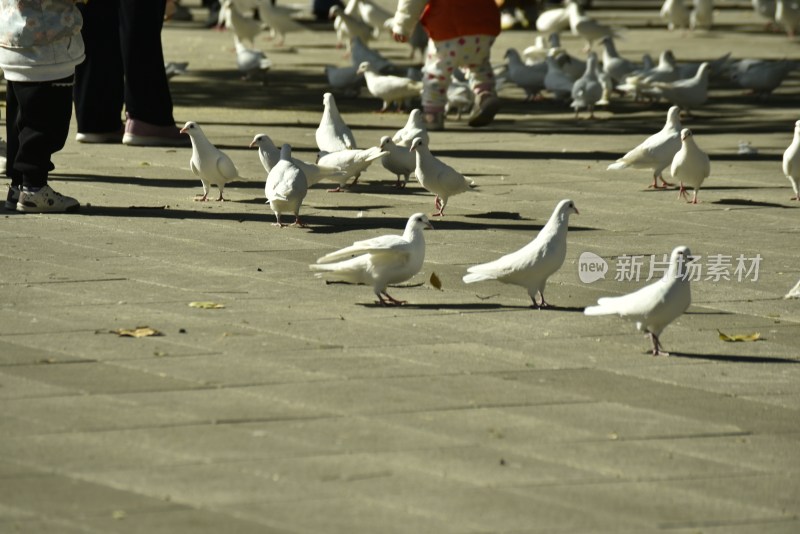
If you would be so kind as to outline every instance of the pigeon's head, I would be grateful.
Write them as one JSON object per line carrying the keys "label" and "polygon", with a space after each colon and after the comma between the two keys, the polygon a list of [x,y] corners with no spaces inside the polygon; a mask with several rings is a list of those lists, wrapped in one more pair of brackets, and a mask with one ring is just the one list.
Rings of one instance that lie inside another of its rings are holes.
{"label": "pigeon's head", "polygon": [[385,146],[391,142],[391,138],[388,136],[382,136],[380,140],[379,146],[382,150]]}
{"label": "pigeon's head", "polygon": [[267,147],[272,144],[274,144],[267,134],[257,134],[253,139],[249,146],[251,148],[259,147],[259,148],[263,146]]}
{"label": "pigeon's head", "polygon": [[686,246],[679,246],[674,248],[670,256],[670,270],[674,270],[675,277],[686,277],[686,266],[695,259],[691,254],[690,249]]}
{"label": "pigeon's head", "polygon": [[667,116],[667,123],[675,127],[676,128],[680,128],[680,111],[681,111],[679,106],[671,106],[668,111]]}
{"label": "pigeon's head", "polygon": [[424,146],[425,144],[422,138],[418,137],[415,137],[412,142],[409,149],[411,151],[416,151],[419,146]]}
{"label": "pigeon's head", "polygon": [[568,215],[573,213],[576,214],[580,214],[575,204],[571,199],[565,199],[560,201],[556,208],[556,212],[562,215]]}
{"label": "pigeon's head", "polygon": [[196,132],[201,131],[199,125],[192,121],[187,121],[183,127],[180,131],[180,133],[184,133],[192,136]]}
{"label": "pigeon's head", "polygon": [[428,217],[423,213],[416,213],[409,218],[409,224],[412,225],[416,228],[418,227],[424,229],[433,229],[433,225],[431,223]]}
{"label": "pigeon's head", "polygon": [[370,70],[370,63],[367,61],[365,61],[360,63],[357,70],[357,74],[361,74],[366,72]]}
{"label": "pigeon's head", "polygon": [[339,16],[342,12],[342,7],[338,5],[334,5],[330,8],[329,13],[329,19],[334,19]]}
{"label": "pigeon's head", "polygon": [[693,136],[693,135],[690,129],[686,128],[685,128],[681,130],[681,141],[685,141]]}
{"label": "pigeon's head", "polygon": [[280,152],[280,156],[282,160],[289,160],[291,159],[292,151],[291,147],[288,143],[284,143],[281,148]]}
{"label": "pigeon's head", "polygon": [[697,73],[697,77],[699,78],[706,77],[710,75],[710,64],[707,62],[703,62],[699,67]]}
{"label": "pigeon's head", "polygon": [[326,108],[327,107],[332,103],[336,104],[333,96],[331,92],[327,92],[323,94],[323,104]]}
{"label": "pigeon's head", "polygon": [[415,108],[410,112],[409,117],[413,124],[421,124],[423,120],[422,110],[418,108]]}
{"label": "pigeon's head", "polygon": [[512,48],[508,48],[504,55],[504,58],[508,59],[512,57],[514,57],[519,58],[519,54],[516,49]]}
{"label": "pigeon's head", "polygon": [[800,133],[800,120],[799,120],[795,122],[795,132]]}

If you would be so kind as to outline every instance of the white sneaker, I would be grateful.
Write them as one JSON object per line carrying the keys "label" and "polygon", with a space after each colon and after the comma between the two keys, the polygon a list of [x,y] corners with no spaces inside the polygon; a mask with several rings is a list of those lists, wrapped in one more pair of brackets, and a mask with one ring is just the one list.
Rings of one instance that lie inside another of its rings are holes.
{"label": "white sneaker", "polygon": [[45,185],[36,192],[28,192],[23,189],[20,193],[19,199],[16,205],[17,212],[30,213],[65,212],[74,211],[78,209],[80,205],[76,199],[61,194],[54,191],[49,185]]}

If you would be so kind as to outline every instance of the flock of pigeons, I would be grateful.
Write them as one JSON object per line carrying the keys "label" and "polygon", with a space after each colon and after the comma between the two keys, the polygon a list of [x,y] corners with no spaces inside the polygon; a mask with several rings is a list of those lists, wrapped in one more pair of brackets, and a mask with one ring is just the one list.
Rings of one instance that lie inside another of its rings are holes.
{"label": "flock of pigeons", "polygon": [[[614,45],[614,30],[585,15],[576,4],[568,0],[563,7],[544,12],[537,22],[537,30],[550,33],[547,46],[543,39],[521,53],[509,48],[501,80],[518,84],[531,99],[546,91],[558,98],[571,98],[573,108],[592,110],[614,91],[631,93],[636,98],[663,98],[673,103],[663,127],[609,166],[609,170],[632,168],[651,170],[654,189],[670,186],[661,175],[666,168],[679,184],[679,197],[688,200],[687,188],[693,189],[692,203],[697,203],[697,192],[710,173],[710,158],[698,147],[690,130],[681,126],[680,114],[706,102],[710,74],[728,72],[741,85],[763,94],[773,91],[796,65],[791,61],[731,60],[729,54],[713,62],[679,66],[670,51],[663,52],[657,66],[639,66],[619,56]],[[398,178],[394,186],[404,188],[413,174],[420,185],[434,196],[434,216],[443,216],[449,198],[476,187],[472,180],[430,153],[430,139],[420,110],[412,110],[404,127],[381,138],[378,145],[360,150],[353,134],[339,112],[332,92],[323,94],[323,112],[315,137],[319,152],[313,164],[293,157],[290,145],[277,146],[267,134],[257,134],[249,147],[255,148],[267,173],[265,195],[279,226],[285,226],[281,215],[293,215],[295,226],[304,226],[299,213],[310,186],[326,180],[336,185],[330,192],[340,192],[377,161]],[[405,304],[387,293],[388,286],[408,281],[421,270],[425,255],[424,230],[433,227],[427,214],[412,214],[402,235],[385,235],[361,241],[322,257],[309,267],[319,278],[371,286],[381,306]],[[422,83],[412,78],[381,74],[393,66],[365,44],[379,35],[391,16],[367,0],[351,0],[345,9],[334,7],[331,12],[338,35],[355,61],[351,67],[325,69],[333,91],[358,87],[362,77],[370,93],[384,101],[381,111],[419,95]],[[548,278],[560,269],[566,257],[569,216],[579,211],[571,199],[559,201],[546,224],[530,244],[490,262],[470,267],[462,279],[466,284],[493,280],[525,288],[535,308],[547,307],[543,292]],[[673,250],[663,279],[622,297],[603,298],[585,309],[585,315],[617,315],[633,321],[651,339],[653,355],[664,355],[659,338],[664,328],[683,313],[691,303],[690,285],[685,270],[692,259],[690,249],[682,245]],[[209,141],[198,124],[190,121],[182,129],[192,140],[191,171],[202,180],[203,193],[197,200],[207,201],[211,186],[217,186],[222,201],[225,183],[240,177],[232,160]],[[241,0],[224,0],[221,16],[234,32],[241,69],[241,49],[251,52],[256,32],[234,5]],[[675,13],[684,6],[681,0],[667,0],[661,13],[672,28],[708,28],[712,22],[706,11],[711,2],[698,0],[686,23]],[[558,32],[566,28],[586,39],[588,49],[596,41],[604,45],[602,68],[599,57],[590,51],[585,63],[567,54],[559,45]],[[783,169],[800,201],[800,121],[796,122],[793,142],[784,154]],[[258,3],[262,20],[282,42],[288,32],[299,30],[279,17],[293,18],[265,1]],[[778,0],[778,14],[785,13],[784,1]]]}

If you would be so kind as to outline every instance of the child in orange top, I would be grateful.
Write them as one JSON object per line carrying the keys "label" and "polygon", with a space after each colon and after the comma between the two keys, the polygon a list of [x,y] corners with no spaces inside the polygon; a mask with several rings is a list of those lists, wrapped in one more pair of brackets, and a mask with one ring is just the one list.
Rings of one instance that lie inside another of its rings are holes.
{"label": "child in orange top", "polygon": [[430,130],[443,130],[444,110],[447,99],[447,92],[454,69],[459,68],[467,70],[471,88],[477,97],[469,121],[469,126],[484,126],[492,121],[499,108],[500,102],[496,95],[494,75],[490,63],[491,47],[500,30],[500,12],[494,0],[399,0],[392,27],[393,38],[399,42],[405,42],[418,21],[424,27],[430,37],[424,70],[422,100],[426,123]]}

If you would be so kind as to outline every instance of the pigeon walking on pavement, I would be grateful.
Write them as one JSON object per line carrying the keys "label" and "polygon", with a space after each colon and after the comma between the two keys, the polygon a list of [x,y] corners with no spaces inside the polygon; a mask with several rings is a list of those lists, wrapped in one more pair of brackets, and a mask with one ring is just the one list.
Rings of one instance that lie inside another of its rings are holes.
{"label": "pigeon walking on pavement", "polygon": [[355,139],[351,130],[342,118],[336,105],[334,96],[330,93],[323,94],[323,104],[324,108],[320,123],[315,133],[315,140],[320,151],[329,152],[335,152],[340,150],[357,148]]}
{"label": "pigeon walking on pavement", "polygon": [[434,156],[421,138],[415,138],[410,148],[416,155],[415,175],[422,187],[435,195],[435,210],[432,216],[444,216],[444,210],[447,204],[449,197],[469,190],[475,186],[474,182]]}
{"label": "pigeon walking on pavement", "polygon": [[680,183],[679,198],[687,199],[686,187],[692,187],[694,191],[691,203],[697,205],[697,193],[703,182],[710,175],[710,161],[708,155],[697,146],[692,133],[690,129],[682,129],[681,134],[682,147],[675,155],[671,165],[671,174],[673,179],[677,179]]}
{"label": "pigeon walking on pavement", "polygon": [[420,137],[424,142],[429,143],[429,135],[424,120],[424,115],[420,109],[415,109],[410,112],[406,123],[403,127],[396,131],[391,138],[394,143],[401,147],[409,148],[414,139]]}
{"label": "pigeon walking on pavement", "polygon": [[683,0],[665,0],[660,11],[660,17],[666,21],[670,31],[677,29],[688,29],[690,25],[690,12]]}
{"label": "pigeon walking on pavement", "polygon": [[391,284],[398,284],[409,280],[419,272],[423,264],[425,255],[425,241],[423,233],[424,228],[433,228],[427,216],[421,213],[416,213],[409,218],[402,236],[387,235],[356,242],[349,246],[319,258],[316,263],[309,266],[311,270],[316,272],[315,276],[333,281],[340,281],[355,284],[371,285],[380,305],[384,306],[405,304],[406,302],[391,297],[387,292],[387,287]]}
{"label": "pigeon walking on pavement", "polygon": [[322,151],[318,154],[317,165],[324,167],[332,167],[337,168],[341,171],[338,175],[328,176],[326,178],[332,178],[338,185],[335,189],[327,190],[330,192],[342,192],[347,180],[352,177],[355,178],[351,185],[356,184],[361,174],[375,161],[389,153],[377,147],[371,147],[363,150],[355,149],[347,149],[329,153]]}
{"label": "pigeon walking on pavement", "polygon": [[687,246],[679,246],[672,251],[667,271],[663,278],[632,293],[617,297],[600,298],[597,305],[588,307],[584,311],[585,315],[593,316],[600,315],[617,315],[628,320],[635,321],[638,330],[647,334],[652,341],[652,356],[666,356],[670,354],[661,350],[660,336],[664,329],[688,309],[691,302],[690,281],[686,270],[688,263],[693,259]]}
{"label": "pigeon walking on pavement", "polygon": [[268,27],[272,38],[279,38],[275,45],[282,46],[285,42],[286,34],[306,31],[306,28],[293,18],[294,10],[276,5],[270,0],[260,0],[258,4],[258,12],[262,22]]}
{"label": "pigeon walking on pavement", "polygon": [[388,153],[380,159],[383,167],[393,174],[397,176],[396,188],[404,188],[409,180],[410,176],[414,171],[416,166],[415,155],[406,147],[402,147],[395,144],[389,136],[383,136],[380,140],[379,148]]}
{"label": "pigeon walking on pavement", "polygon": [[290,213],[295,215],[294,226],[306,226],[300,221],[299,211],[308,189],[306,177],[302,170],[292,161],[290,144],[283,144],[281,148],[281,159],[268,174],[265,186],[265,196],[276,217],[276,226],[286,226],[281,221],[281,214]]}
{"label": "pigeon walking on pavement", "polygon": [[[532,242],[516,251],[491,262],[470,267],[462,280],[467,284],[481,281],[492,280],[524,287],[531,299],[534,307],[540,308],[548,306],[543,295],[547,279],[562,266],[566,256],[567,244],[567,233],[570,213],[579,214],[573,200],[566,199],[559,202],[548,221]],[[541,299],[537,303],[537,293]]]}
{"label": "pigeon walking on pavement", "polygon": [[[649,186],[653,188],[662,188],[673,185],[664,180],[662,174],[663,170],[670,166],[675,154],[681,149],[680,131],[681,133],[680,110],[679,106],[672,106],[667,113],[667,120],[662,130],[650,136],[643,142],[615,162],[608,166],[607,170],[616,170],[629,168],[653,169],[653,183]],[[657,184],[660,179],[663,185]]]}
{"label": "pigeon walking on pavement", "polygon": [[[265,134],[256,134],[249,147],[258,149],[259,158],[268,175],[272,168],[281,160],[281,150],[277,147],[269,136]],[[323,166],[313,163],[304,162],[293,156],[292,155],[291,160],[296,166],[302,170],[305,175],[309,187],[317,183],[326,178],[330,178],[342,176],[345,173],[336,167],[329,167]]]}
{"label": "pigeon walking on pavement", "polygon": [[597,56],[594,52],[590,52],[586,65],[586,69],[584,73],[573,85],[571,94],[573,99],[571,105],[575,110],[575,118],[577,119],[581,109],[588,109],[590,119],[594,119],[594,108],[603,95],[603,88],[598,77],[597,68]]}
{"label": "pigeon walking on pavement", "polygon": [[689,115],[691,115],[691,110],[700,106],[708,100],[708,89],[710,72],[708,62],[703,62],[695,74],[692,78],[678,80],[671,82],[656,82],[651,84],[651,89],[653,93],[664,98],[673,105],[679,106],[683,110]]}
{"label": "pigeon walking on pavement", "polygon": [[382,100],[383,104],[380,113],[387,111],[392,104],[402,105],[405,99],[413,97],[417,97],[422,93],[423,84],[421,81],[413,80],[407,77],[379,74],[369,62],[365,61],[360,64],[357,73],[363,74],[366,82],[367,88],[371,95]]}
{"label": "pigeon walking on pavement", "polygon": [[255,48],[255,38],[261,31],[261,26],[260,22],[252,18],[245,17],[235,6],[233,0],[221,0],[220,17],[224,19],[225,26],[233,31],[237,39],[251,48]]}
{"label": "pigeon walking on pavement", "polygon": [[782,167],[784,174],[790,182],[794,191],[795,196],[790,199],[800,201],[800,119],[795,124],[793,141],[783,154]]}
{"label": "pigeon walking on pavement", "polygon": [[213,145],[207,138],[198,124],[189,120],[179,132],[189,135],[192,145],[192,154],[190,160],[190,170],[201,179],[204,194],[194,199],[198,201],[206,201],[212,184],[219,188],[219,194],[217,201],[224,201],[223,194],[225,184],[239,177],[238,172],[231,158]]}

